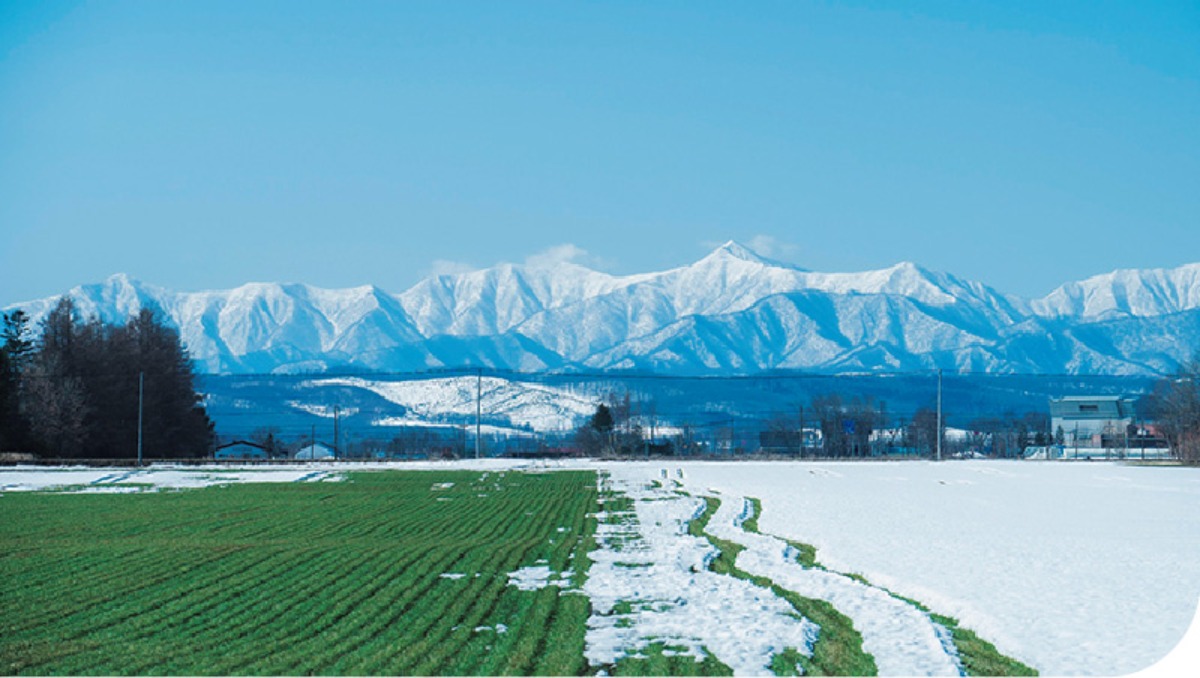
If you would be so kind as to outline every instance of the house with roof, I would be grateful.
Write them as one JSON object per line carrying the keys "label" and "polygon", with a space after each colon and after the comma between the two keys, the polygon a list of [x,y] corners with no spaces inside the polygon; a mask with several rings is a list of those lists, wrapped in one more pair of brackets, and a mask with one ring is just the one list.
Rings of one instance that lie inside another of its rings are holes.
{"label": "house with roof", "polygon": [[263,446],[254,442],[242,440],[238,440],[216,447],[214,454],[214,458],[218,460],[251,459],[259,459],[264,460],[269,458],[269,451]]}

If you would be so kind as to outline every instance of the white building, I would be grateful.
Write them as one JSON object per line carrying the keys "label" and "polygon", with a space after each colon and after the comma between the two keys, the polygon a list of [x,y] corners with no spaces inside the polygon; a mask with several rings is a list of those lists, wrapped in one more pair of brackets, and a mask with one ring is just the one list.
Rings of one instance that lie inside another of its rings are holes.
{"label": "white building", "polygon": [[1135,419],[1133,400],[1119,396],[1069,396],[1050,400],[1051,430],[1056,439],[1061,430],[1063,444],[1068,447],[1108,448],[1125,446],[1126,431]]}
{"label": "white building", "polygon": [[299,449],[295,454],[294,458],[300,460],[309,460],[334,459],[335,455],[332,448],[321,443],[317,442]]}

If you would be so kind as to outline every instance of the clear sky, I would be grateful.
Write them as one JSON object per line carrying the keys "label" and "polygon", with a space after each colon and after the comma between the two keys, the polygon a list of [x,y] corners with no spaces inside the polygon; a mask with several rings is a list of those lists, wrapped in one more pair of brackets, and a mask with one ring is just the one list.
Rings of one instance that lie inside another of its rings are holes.
{"label": "clear sky", "polygon": [[1026,296],[1040,296],[1062,282],[1125,267],[1169,267],[1200,260],[1200,3],[1186,2],[661,2],[276,2],[0,2],[0,305],[50,295],[121,272],[180,291],[231,287],[249,281],[300,281],[333,288],[371,283],[399,292],[430,273],[525,259],[547,249],[616,274],[660,270],[692,262],[716,244],[733,238],[809,269],[828,271],[862,270],[910,260]]}

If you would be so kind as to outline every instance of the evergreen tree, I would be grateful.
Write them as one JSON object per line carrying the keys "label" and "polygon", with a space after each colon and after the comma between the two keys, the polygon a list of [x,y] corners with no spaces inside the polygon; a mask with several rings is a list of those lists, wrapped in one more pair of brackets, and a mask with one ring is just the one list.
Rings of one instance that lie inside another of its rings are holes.
{"label": "evergreen tree", "polygon": [[137,453],[140,388],[142,392],[142,436],[144,457],[155,458],[202,456],[210,451],[214,430],[195,390],[195,377],[190,360],[177,332],[159,321],[152,311],[144,309],[122,326],[106,325],[96,318],[81,324],[72,300],[64,297],[42,322],[42,337],[31,357],[23,405],[35,439],[51,454],[70,457],[131,458]]}
{"label": "evergreen tree", "polygon": [[597,406],[597,410],[593,415],[590,422],[591,427],[600,434],[609,434],[613,429],[615,424],[613,416],[609,407],[602,403]]}
{"label": "evergreen tree", "polygon": [[0,451],[25,451],[30,445],[28,424],[21,411],[20,404],[23,375],[27,368],[34,344],[27,339],[28,327],[28,317],[23,311],[17,310],[10,314],[3,314],[3,344],[0,348]]}
{"label": "evergreen tree", "polygon": [[19,309],[10,314],[3,314],[3,352],[13,366],[19,371],[26,367],[34,350],[34,342],[27,338],[29,318],[23,311]]}
{"label": "evergreen tree", "polygon": [[131,386],[136,386],[139,373],[144,375],[143,443],[147,456],[166,457],[187,457],[202,456],[210,450],[213,436],[213,428],[195,388],[195,377],[191,361],[176,331],[158,320],[152,311],[144,309],[116,334],[131,348],[132,363],[129,370]]}

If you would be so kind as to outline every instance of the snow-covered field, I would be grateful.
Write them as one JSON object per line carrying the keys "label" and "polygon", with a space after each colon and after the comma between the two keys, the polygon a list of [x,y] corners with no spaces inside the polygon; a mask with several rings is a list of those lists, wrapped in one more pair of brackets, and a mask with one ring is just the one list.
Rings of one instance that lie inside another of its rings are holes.
{"label": "snow-covered field", "polygon": [[[873,583],[924,603],[937,612],[953,616],[1010,655],[1048,674],[1121,674],[1143,669],[1166,655],[1181,639],[1196,612],[1200,582],[1200,469],[1131,467],[1104,463],[1053,463],[964,461],[940,463],[681,463],[688,492],[715,491],[726,497],[756,497],[762,500],[761,531],[816,545],[819,560],[833,570],[863,574]],[[647,481],[659,473],[662,464],[641,465]],[[622,477],[639,472],[637,465],[619,467]]]}
{"label": "snow-covered field", "polygon": [[262,483],[325,482],[342,480],[344,469],[317,463],[308,465],[300,464],[284,466],[234,467],[216,465],[208,466],[182,466],[160,465],[144,468],[44,467],[30,466],[11,467],[0,472],[0,492],[35,491],[130,493],[144,491],[198,488],[248,482]]}
{"label": "snow-covered field", "polygon": [[[883,673],[940,673],[954,671],[952,654],[939,655],[938,630],[920,631],[927,619],[878,596],[880,590],[793,566],[775,536],[816,545],[818,560],[835,573],[860,573],[877,586],[924,603],[935,612],[952,616],[1006,653],[1050,675],[1116,675],[1144,669],[1165,656],[1178,643],[1194,617],[1200,595],[1200,475],[1199,469],[1134,467],[1102,462],[1061,463],[992,461],[856,463],[663,462],[627,463],[484,461],[354,465],[351,469],[418,469],[589,468],[607,471],[606,483],[635,499],[637,534],[619,523],[603,526],[586,590],[598,611],[611,611],[620,600],[688,600],[685,613],[675,604],[645,602],[623,623],[593,619],[589,649],[599,660],[625,648],[636,651],[646,637],[669,635],[671,629],[708,633],[702,644],[741,672],[752,672],[781,641],[801,649],[806,627],[785,616],[770,597],[704,571],[705,545],[681,528],[700,507],[698,495],[718,496],[723,506],[709,524],[709,532],[746,546],[736,564],[807,596],[825,598],[853,619]],[[108,491],[193,487],[232,482],[290,482],[338,479],[346,465],[318,463],[279,467],[155,467],[148,469],[112,469],[15,467],[0,471],[0,492],[65,488]],[[760,536],[739,529],[748,497],[761,499]],[[650,482],[666,478],[691,495],[655,496]],[[758,637],[740,640],[735,632],[753,623]],[[888,633],[908,633],[903,642]]]}

